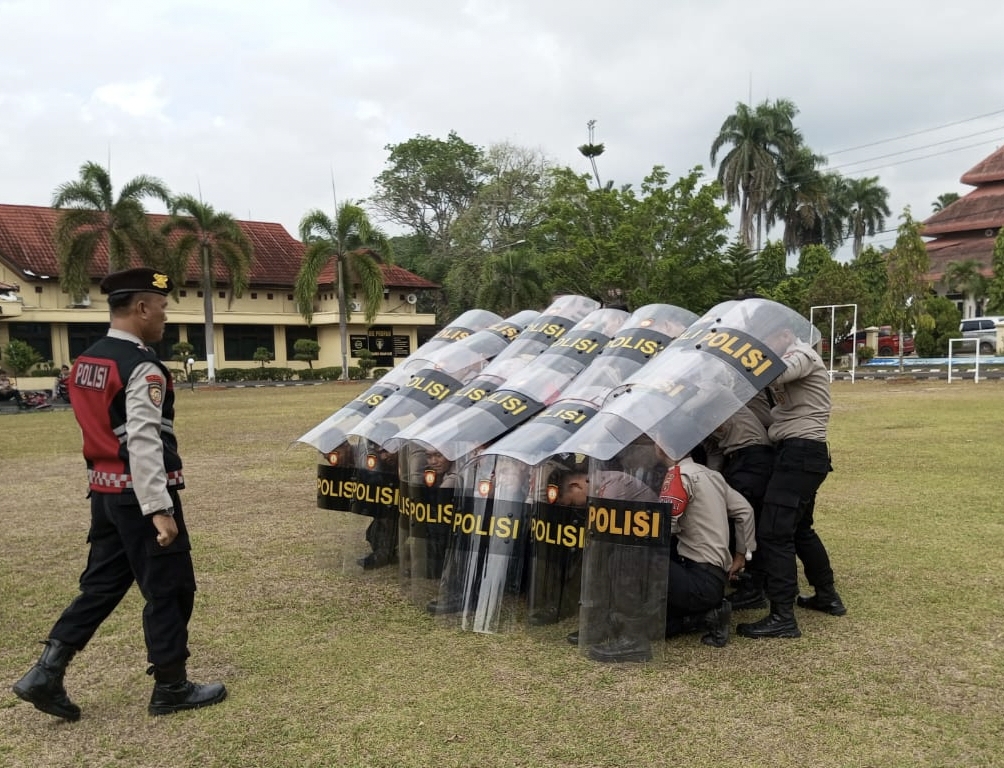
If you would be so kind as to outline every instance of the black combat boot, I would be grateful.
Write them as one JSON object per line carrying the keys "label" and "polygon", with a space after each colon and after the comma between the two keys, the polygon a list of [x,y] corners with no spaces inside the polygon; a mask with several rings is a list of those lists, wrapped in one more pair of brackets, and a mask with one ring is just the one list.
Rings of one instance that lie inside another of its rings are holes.
{"label": "black combat boot", "polygon": [[743,610],[765,608],[768,603],[763,587],[764,583],[764,574],[759,572],[751,572],[741,575],[736,591],[727,596],[733,610]]}
{"label": "black combat boot", "polygon": [[719,607],[708,612],[704,617],[704,621],[707,632],[700,638],[703,644],[719,648],[723,647],[728,643],[729,637],[733,606],[728,599],[724,599]]}
{"label": "black combat boot", "polygon": [[202,684],[191,683],[187,678],[185,663],[181,662],[169,665],[153,667],[149,670],[155,677],[155,683],[148,709],[149,715],[161,715],[213,705],[224,700],[228,694],[225,687],[222,683]]}
{"label": "black combat boot", "polygon": [[771,602],[769,615],[754,623],[742,623],[737,626],[737,634],[751,638],[799,638],[801,634],[795,619],[792,605]]}
{"label": "black combat boot", "polygon": [[44,642],[46,648],[33,668],[13,686],[14,693],[22,699],[31,703],[40,711],[71,721],[80,720],[81,709],[69,699],[63,684],[65,668],[76,653],[76,649],[58,640],[51,638]]}
{"label": "black combat boot", "polygon": [[690,614],[675,616],[668,616],[666,634],[667,639],[684,634],[690,634],[700,632],[706,629],[705,622],[706,614]]}
{"label": "black combat boot", "polygon": [[648,636],[646,622],[642,619],[626,619],[612,614],[611,622],[614,627],[619,630],[615,635],[597,644],[591,645],[588,650],[589,657],[597,661],[605,663],[636,662],[650,661],[652,657],[651,642]]}
{"label": "black combat boot", "polygon": [[567,642],[572,645],[577,646],[579,645],[579,630],[574,630],[573,632],[569,633],[566,637]]}
{"label": "black combat boot", "polygon": [[797,606],[823,612],[835,616],[843,616],[847,611],[833,585],[831,584],[825,587],[817,587],[815,594],[809,597],[797,596]]}

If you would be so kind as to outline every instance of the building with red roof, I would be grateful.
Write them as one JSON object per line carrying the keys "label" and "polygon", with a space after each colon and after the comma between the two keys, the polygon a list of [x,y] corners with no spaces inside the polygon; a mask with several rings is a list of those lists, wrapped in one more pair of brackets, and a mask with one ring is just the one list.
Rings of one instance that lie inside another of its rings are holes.
{"label": "building with red roof", "polygon": [[[927,276],[935,286],[940,283],[949,264],[973,260],[979,264],[981,274],[988,278],[993,277],[993,252],[996,238],[1004,222],[1004,146],[962,175],[961,182],[973,186],[973,190],[924,221],[922,233],[924,237],[934,237],[926,244],[932,268]],[[982,314],[980,305],[963,306],[964,296],[949,293],[949,298],[957,300],[964,318]]]}
{"label": "building with red roof", "polygon": [[[247,291],[240,298],[234,297],[221,267],[215,276],[213,317],[216,368],[254,365],[253,351],[262,346],[272,351],[274,365],[305,369],[307,363],[294,360],[293,345],[300,338],[315,339],[320,345],[318,366],[341,365],[338,302],[333,263],[320,274],[314,315],[309,327],[296,308],[292,289],[304,255],[304,246],[277,223],[237,221],[254,248]],[[54,234],[61,211],[45,207],[0,204],[0,347],[17,338],[27,342],[55,366],[68,363],[108,329],[108,314],[97,284],[108,273],[107,247],[100,244],[92,265],[90,294],[74,301],[59,285],[59,269]],[[416,348],[420,329],[435,325],[435,314],[417,312],[416,303],[419,292],[439,289],[438,285],[395,265],[381,264],[385,288],[383,305],[372,324],[366,325],[354,287],[347,288],[351,350],[369,346],[368,339],[381,338],[380,349],[385,349],[388,335],[393,338],[393,355],[381,355],[377,365],[389,367]],[[168,326],[158,350],[164,359],[170,358],[172,345],[182,340],[191,343],[204,367],[205,355],[202,277],[192,271],[180,286],[179,301],[169,306]],[[149,213],[152,227],[159,227],[168,217]]]}

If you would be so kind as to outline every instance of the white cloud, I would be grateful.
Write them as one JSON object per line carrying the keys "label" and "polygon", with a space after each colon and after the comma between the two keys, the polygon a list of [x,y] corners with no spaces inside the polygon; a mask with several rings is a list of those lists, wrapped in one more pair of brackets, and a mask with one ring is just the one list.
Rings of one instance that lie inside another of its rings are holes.
{"label": "white cloud", "polygon": [[161,77],[152,77],[140,81],[128,83],[111,83],[100,86],[94,90],[92,101],[116,108],[133,117],[164,119],[163,109],[168,103],[166,98],[160,93],[162,82]]}
{"label": "white cloud", "polygon": [[[451,130],[479,146],[505,140],[533,147],[585,174],[590,168],[575,148],[587,139],[586,120],[597,119],[596,138],[608,147],[598,167],[604,180],[636,183],[657,163],[678,177],[700,163],[710,170],[708,151],[722,121],[740,100],[788,97],[802,110],[797,121],[811,147],[823,154],[1003,109],[997,73],[986,56],[998,47],[1004,4],[991,0],[972,0],[962,5],[920,0],[908,8],[862,0],[794,6],[781,0],[677,2],[624,0],[614,6],[594,0],[443,0],[422,4],[401,0],[349,5],[317,0],[288,0],[280,6],[221,0],[81,4],[67,0],[37,0],[13,4],[0,0],[0,103],[0,201],[46,205],[55,186],[74,177],[81,163],[113,156],[116,185],[142,172],[161,177],[177,191],[194,191],[197,181],[215,207],[295,227],[306,209],[329,206],[332,172],[342,198],[366,198],[387,157],[384,146],[422,134],[443,137]],[[962,189],[957,178],[1004,140],[1004,114],[830,158],[833,165],[869,159],[847,170],[870,168],[891,191],[894,219],[906,204],[925,216],[938,193]],[[966,143],[978,145],[922,159],[876,158],[879,154],[999,127]]]}

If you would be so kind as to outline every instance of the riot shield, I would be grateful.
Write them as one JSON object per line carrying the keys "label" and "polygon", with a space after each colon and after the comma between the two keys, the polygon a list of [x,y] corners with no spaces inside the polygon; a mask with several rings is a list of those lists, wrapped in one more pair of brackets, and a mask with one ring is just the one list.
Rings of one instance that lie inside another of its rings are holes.
{"label": "riot shield", "polygon": [[524,606],[520,595],[523,587],[525,555],[528,542],[529,502],[529,467],[504,457],[475,457],[462,468],[458,476],[459,482],[438,599],[427,608],[443,621],[468,631],[494,633],[513,630],[521,621]]}
{"label": "riot shield", "polygon": [[624,447],[613,461],[589,460],[586,533],[583,551],[579,622],[579,648],[591,658],[603,662],[647,661],[663,648],[666,626],[670,553],[670,518],[667,506],[659,501],[657,488],[665,474],[665,468],[659,465],[652,442],[644,439]]}
{"label": "riot shield", "polygon": [[410,440],[422,440],[430,428],[455,416],[469,407],[485,399],[514,373],[524,368],[598,305],[594,300],[579,296],[561,296],[532,322],[473,379],[454,391],[434,408],[418,418],[381,444],[390,451],[399,451],[402,444]]}
{"label": "riot shield", "polygon": [[653,360],[642,367],[608,395],[598,413],[560,445],[557,452],[578,453],[609,461],[625,446],[643,435],[650,437],[672,459],[682,458],[739,408],[786,370],[782,357],[794,337],[812,343],[819,335],[806,319],[785,306],[763,299],[725,302],[694,323]]}
{"label": "riot shield", "polygon": [[538,490],[532,497],[528,567],[527,622],[532,627],[554,624],[577,616],[579,607],[583,549],[586,535],[587,505],[585,468],[576,466],[574,457],[556,457],[534,467],[535,480],[531,485]]}
{"label": "riot shield", "polygon": [[388,396],[359,423],[350,429],[348,433],[380,445],[422,415],[443,402],[450,394],[478,373],[510,344],[540,313],[528,309],[475,333],[431,355],[424,365],[415,371],[403,387]]}
{"label": "riot shield", "polygon": [[476,309],[463,313],[360,395],[299,438],[297,442],[313,445],[321,454],[329,454],[345,441],[350,430],[362,420],[389,395],[396,391],[407,382],[414,371],[439,350],[503,320],[496,314],[486,310]]}
{"label": "riot shield", "polygon": [[445,420],[438,420],[422,432],[420,439],[455,461],[520,425],[560,397],[562,390],[587,367],[628,317],[627,313],[616,309],[607,308],[593,311],[538,356],[509,377],[502,386],[472,406]]}
{"label": "riot shield", "polygon": [[440,454],[417,443],[408,442],[399,453],[401,491],[400,495],[399,542],[401,587],[404,594],[415,606],[424,607],[438,596],[447,547],[453,528],[454,496],[456,492],[457,477],[453,464]]}
{"label": "riot shield", "polygon": [[499,439],[485,450],[490,453],[510,456],[534,467],[554,453],[563,442],[597,412],[607,394],[628,376],[659,354],[698,317],[693,312],[670,305],[652,304],[640,308],[634,312],[588,366],[565,388],[557,401],[548,406],[531,420]]}
{"label": "riot shield", "polygon": [[349,518],[330,525],[341,530],[341,539],[357,540],[356,528],[369,544],[371,551],[362,555],[354,549],[339,556],[344,570],[371,569],[397,562],[397,535],[396,520],[399,504],[399,482],[396,456],[383,451],[373,444],[354,438],[349,438],[327,454],[327,463],[317,466],[317,506],[322,509],[356,513]]}

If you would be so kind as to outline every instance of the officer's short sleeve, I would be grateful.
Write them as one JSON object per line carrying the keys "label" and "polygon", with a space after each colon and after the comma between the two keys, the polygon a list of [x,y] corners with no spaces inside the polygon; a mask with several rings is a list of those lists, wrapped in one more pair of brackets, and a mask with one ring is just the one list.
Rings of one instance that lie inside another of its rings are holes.
{"label": "officer's short sleeve", "polygon": [[144,514],[148,515],[171,506],[171,499],[168,493],[161,432],[162,424],[162,406],[167,386],[167,382],[163,371],[153,362],[143,362],[136,366],[126,386],[126,424],[127,446],[134,491]]}

